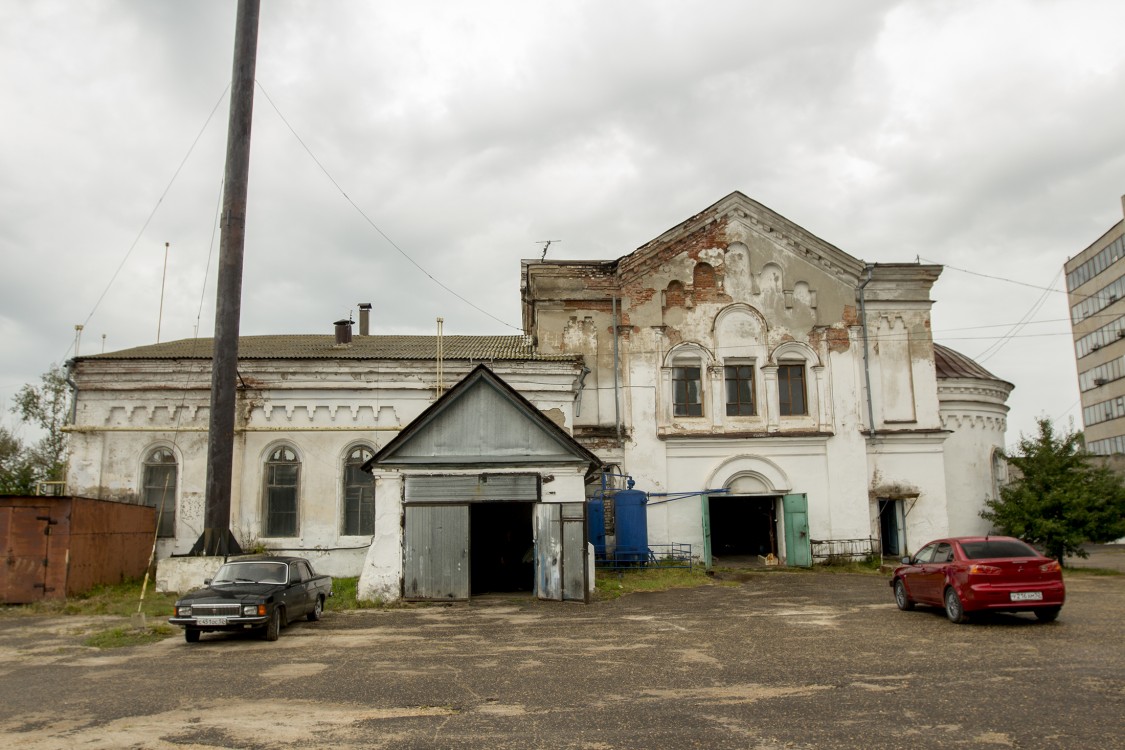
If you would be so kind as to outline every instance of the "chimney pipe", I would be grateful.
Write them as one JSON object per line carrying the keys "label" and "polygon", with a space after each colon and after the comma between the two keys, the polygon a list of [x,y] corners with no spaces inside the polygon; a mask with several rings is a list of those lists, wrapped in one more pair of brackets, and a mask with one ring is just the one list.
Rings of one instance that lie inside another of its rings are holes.
{"label": "chimney pipe", "polygon": [[349,345],[352,339],[351,327],[352,321],[347,319],[339,320],[334,323],[335,329],[335,335],[336,345],[340,346]]}
{"label": "chimney pipe", "polygon": [[359,303],[359,336],[366,336],[370,335],[370,312],[372,307],[372,303]]}

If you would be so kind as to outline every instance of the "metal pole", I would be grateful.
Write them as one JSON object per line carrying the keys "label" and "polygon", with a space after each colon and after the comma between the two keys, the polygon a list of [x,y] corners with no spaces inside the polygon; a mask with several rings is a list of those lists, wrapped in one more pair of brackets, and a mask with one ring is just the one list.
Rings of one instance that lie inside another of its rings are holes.
{"label": "metal pole", "polygon": [[237,14],[223,202],[212,372],[212,384],[208,450],[205,514],[202,551],[206,555],[228,555],[230,550],[230,502],[232,480],[239,328],[249,161],[259,11],[260,0],[239,0]]}

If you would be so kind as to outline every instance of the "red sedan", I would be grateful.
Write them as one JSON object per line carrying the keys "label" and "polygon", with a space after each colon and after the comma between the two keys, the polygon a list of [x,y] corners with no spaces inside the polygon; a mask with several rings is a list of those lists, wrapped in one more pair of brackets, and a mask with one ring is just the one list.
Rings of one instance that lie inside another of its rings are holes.
{"label": "red sedan", "polygon": [[934,541],[924,546],[912,557],[903,557],[903,564],[894,571],[891,582],[897,606],[903,610],[911,610],[916,603],[944,607],[947,617],[954,623],[963,623],[970,613],[984,611],[1033,612],[1040,621],[1049,622],[1056,619],[1065,600],[1065,592],[1060,563],[1041,555],[1026,543],[1012,537],[991,536],[949,538]]}

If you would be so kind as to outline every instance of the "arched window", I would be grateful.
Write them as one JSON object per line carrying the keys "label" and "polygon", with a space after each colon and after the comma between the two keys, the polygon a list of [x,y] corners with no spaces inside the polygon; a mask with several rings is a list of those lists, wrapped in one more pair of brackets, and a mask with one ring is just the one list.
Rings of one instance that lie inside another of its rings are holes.
{"label": "arched window", "polygon": [[373,456],[373,451],[365,446],[357,446],[349,452],[344,464],[343,481],[343,516],[341,534],[346,535],[370,535],[374,533],[374,485],[371,477],[361,470],[361,466]]}
{"label": "arched window", "polygon": [[298,490],[300,463],[295,451],[291,447],[283,446],[274,450],[270,455],[265,465],[264,485],[265,489],[264,532],[265,537],[288,537],[297,536],[299,512]]}
{"label": "arched window", "polygon": [[173,451],[166,447],[159,447],[150,452],[144,462],[142,496],[142,504],[155,508],[157,511],[158,537],[175,537],[175,518],[178,466]]}

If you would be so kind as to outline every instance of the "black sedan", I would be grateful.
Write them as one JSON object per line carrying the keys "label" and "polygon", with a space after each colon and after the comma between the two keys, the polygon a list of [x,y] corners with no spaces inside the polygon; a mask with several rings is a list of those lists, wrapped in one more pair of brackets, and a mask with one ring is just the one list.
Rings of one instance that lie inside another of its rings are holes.
{"label": "black sedan", "polygon": [[281,628],[290,621],[303,615],[310,621],[319,620],[327,597],[333,593],[331,576],[315,574],[306,559],[293,557],[255,557],[228,561],[219,570],[214,579],[205,581],[206,587],[187,594],[175,603],[175,613],[168,622],[183,627],[186,641],[190,643],[198,642],[203,631],[259,630],[266,640],[277,640]]}

